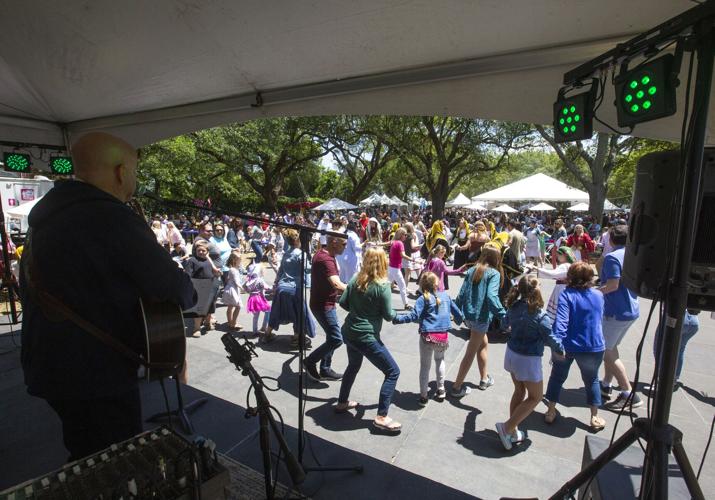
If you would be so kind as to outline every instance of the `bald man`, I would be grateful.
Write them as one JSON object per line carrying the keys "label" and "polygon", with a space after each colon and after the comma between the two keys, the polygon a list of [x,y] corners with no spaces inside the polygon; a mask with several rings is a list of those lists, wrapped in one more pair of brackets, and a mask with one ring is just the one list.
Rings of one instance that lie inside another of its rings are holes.
{"label": "bald man", "polygon": [[63,315],[56,315],[32,290],[44,290],[77,314],[136,352],[141,352],[144,341],[138,299],[144,297],[176,303],[183,308],[191,307],[197,299],[190,278],[178,268],[168,253],[158,243],[147,222],[125,204],[133,195],[136,184],[137,153],[129,144],[108,134],[91,133],[81,137],[71,149],[77,179],[59,183],[29,213],[29,233],[22,263],[20,281],[24,316],[22,328],[22,364],[29,393],[47,400],[62,421],[63,439],[73,461],[142,432],[142,423],[136,363],[83,330]]}

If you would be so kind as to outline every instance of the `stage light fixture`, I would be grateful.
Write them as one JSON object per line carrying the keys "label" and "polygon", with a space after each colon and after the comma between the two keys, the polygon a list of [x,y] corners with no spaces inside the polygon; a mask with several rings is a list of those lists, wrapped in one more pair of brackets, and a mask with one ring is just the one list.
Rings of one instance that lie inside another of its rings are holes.
{"label": "stage light fixture", "polygon": [[7,171],[19,173],[29,173],[31,164],[30,156],[27,154],[12,152],[5,152],[3,155],[4,170]]}
{"label": "stage light fixture", "polygon": [[53,156],[50,160],[50,169],[53,174],[64,175],[74,175],[74,168],[72,158],[68,156]]}
{"label": "stage light fixture", "polygon": [[615,80],[617,116],[619,127],[631,127],[636,124],[672,115],[676,112],[676,90],[678,83],[677,78],[673,76],[674,55],[668,54],[652,61],[645,63],[630,70],[624,68]]}
{"label": "stage light fixture", "polygon": [[556,101],[553,106],[554,120],[553,124],[555,141],[559,143],[582,140],[591,138],[593,129],[592,123],[593,119],[593,115],[594,97],[597,86],[594,80],[589,91],[567,97],[565,95],[567,89],[563,88],[560,90]]}

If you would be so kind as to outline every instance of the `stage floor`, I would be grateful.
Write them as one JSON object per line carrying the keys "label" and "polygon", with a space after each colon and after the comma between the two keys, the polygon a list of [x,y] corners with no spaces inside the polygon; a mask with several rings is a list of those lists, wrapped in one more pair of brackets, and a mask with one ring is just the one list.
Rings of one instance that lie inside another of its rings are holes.
{"label": "stage floor", "polygon": [[[512,386],[509,376],[502,368],[505,345],[497,342],[489,346],[489,369],[497,384],[483,392],[476,390],[461,400],[430,401],[424,409],[417,405],[419,359],[417,325],[384,325],[382,337],[402,370],[390,414],[404,425],[401,435],[392,437],[376,433],[371,426],[376,410],[381,373],[365,361],[350,396],[363,406],[353,415],[335,415],[333,410],[340,382],[308,382],[305,424],[308,437],[304,463],[341,466],[361,463],[364,473],[311,473],[300,491],[316,499],[380,498],[547,497],[580,469],[585,437],[590,434],[587,426],[588,412],[578,370],[573,368],[564,389],[559,419],[551,427],[543,423],[543,404],[522,424],[529,440],[509,452],[503,450],[493,425],[506,418]],[[52,470],[63,463],[67,455],[62,446],[59,422],[44,401],[26,395],[19,365],[19,337],[2,326],[0,342],[0,390],[0,489]],[[257,470],[262,470],[258,442],[258,420],[244,418],[248,381],[226,360],[218,329],[199,339],[189,338],[190,384],[185,389],[186,401],[208,396],[209,402],[192,417],[197,433],[215,440],[221,452]],[[706,313],[700,314],[701,329],[688,346],[683,377],[684,387],[674,393],[671,422],[683,431],[685,447],[695,469],[699,465],[715,408],[715,321]],[[289,327],[281,328],[278,339],[260,352],[253,364],[260,374],[277,378],[282,389],[267,395],[286,421],[289,445],[297,449],[298,404],[297,353],[290,348]],[[641,316],[622,344],[621,355],[632,378],[635,372],[635,353],[650,302],[641,299]],[[448,388],[456,375],[469,332],[456,328],[446,355]],[[161,411],[164,405],[158,383],[142,386],[145,416]],[[710,452],[700,483],[707,497],[715,496],[714,450]],[[649,382],[653,371],[652,342],[655,320],[647,335],[642,364],[642,380]],[[598,436],[610,439],[617,415],[603,410],[608,426]],[[343,372],[347,361],[344,347],[334,355],[333,368]],[[461,278],[451,278],[451,296],[457,293]],[[242,311],[239,322],[250,329],[251,317]],[[622,417],[616,435],[624,433],[630,422]],[[478,378],[475,365],[467,379],[472,385]],[[225,307],[218,308],[219,326],[225,321]],[[548,354],[543,360],[545,377],[550,373]],[[545,280],[543,290],[547,299],[553,286]],[[325,337],[319,327],[314,345],[319,345]],[[393,306],[400,307],[399,294],[393,295]],[[637,416],[646,416],[646,407],[636,410]],[[280,480],[289,486],[289,478],[282,472]],[[267,281],[273,280],[273,272],[266,272]]]}

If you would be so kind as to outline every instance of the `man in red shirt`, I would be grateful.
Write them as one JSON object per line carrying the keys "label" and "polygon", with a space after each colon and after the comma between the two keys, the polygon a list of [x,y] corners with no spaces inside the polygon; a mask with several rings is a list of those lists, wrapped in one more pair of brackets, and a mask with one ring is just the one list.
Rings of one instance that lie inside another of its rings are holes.
{"label": "man in red shirt", "polygon": [[[304,361],[304,366],[309,377],[316,381],[325,380],[340,380],[343,375],[334,371],[331,366],[333,352],[343,344],[341,331],[336,312],[336,304],[339,292],[345,291],[346,285],[340,281],[338,268],[335,256],[343,253],[348,240],[327,236],[326,245],[314,255],[312,262],[311,279],[310,308],[315,318],[326,334],[326,342],[312,352]],[[320,360],[320,370],[315,366]]]}

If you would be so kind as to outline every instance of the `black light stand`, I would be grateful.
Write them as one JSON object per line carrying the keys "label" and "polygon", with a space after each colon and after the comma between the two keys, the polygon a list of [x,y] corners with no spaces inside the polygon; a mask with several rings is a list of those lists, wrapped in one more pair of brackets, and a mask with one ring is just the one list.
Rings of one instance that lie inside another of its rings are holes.
{"label": "black light stand", "polygon": [[694,240],[694,229],[698,221],[698,211],[702,197],[703,159],[713,67],[713,25],[715,21],[715,1],[710,0],[625,43],[564,75],[564,84],[572,84],[621,61],[654,50],[658,44],[688,35],[694,42],[697,59],[697,70],[693,103],[692,137],[685,152],[687,159],[680,194],[681,206],[673,225],[678,229],[671,280],[664,297],[665,312],[664,321],[665,328],[658,351],[661,357],[657,367],[657,385],[652,419],[638,418],[632,427],[592,462],[551,497],[555,499],[567,498],[592,478],[609,462],[640,438],[648,441],[641,481],[641,498],[664,500],[668,498],[669,454],[673,451],[691,496],[696,499],[705,498],[682,445],[682,433],[668,423],[681,336],[681,330],[688,294],[688,280]]}
{"label": "black light stand", "polygon": [[[265,218],[218,208],[199,207],[189,204],[172,200],[167,200],[149,192],[145,192],[140,195],[159,203],[177,208],[193,210],[197,208],[217,214],[224,214],[259,223],[267,222],[272,225],[287,229],[296,230],[299,234],[302,248],[301,257],[301,274],[299,286],[300,290],[296,290],[299,295],[299,316],[298,326],[299,330],[298,385],[298,462],[303,463],[304,438],[304,370],[303,361],[305,356],[306,316],[306,286],[304,274],[306,267],[306,252],[309,252],[311,236],[315,233],[341,239],[347,239],[346,233],[322,230],[316,228],[295,224],[287,223],[281,220],[269,220]],[[304,467],[304,472],[355,471],[353,472],[363,472],[363,465],[352,466],[332,467],[316,466]]]}
{"label": "black light stand", "polygon": [[271,412],[271,406],[265,394],[263,381],[251,364],[250,360],[257,356],[252,343],[246,340],[241,345],[229,332],[221,337],[226,350],[229,354],[228,358],[244,376],[248,376],[256,396],[257,408],[246,408],[246,417],[259,416],[260,447],[263,459],[266,499],[274,499],[273,480],[273,473],[270,443],[270,431],[272,430],[279,444],[281,451],[285,456],[285,461],[288,472],[294,485],[300,485],[305,479],[305,473],[301,464],[292,453],[285,440]]}

